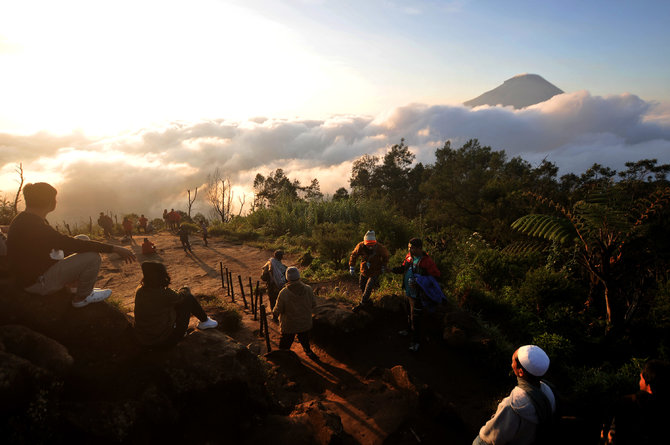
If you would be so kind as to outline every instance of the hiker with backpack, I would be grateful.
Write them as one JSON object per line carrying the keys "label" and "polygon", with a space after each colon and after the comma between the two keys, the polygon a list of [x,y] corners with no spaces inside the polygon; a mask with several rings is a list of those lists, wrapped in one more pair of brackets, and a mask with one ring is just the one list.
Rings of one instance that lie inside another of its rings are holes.
{"label": "hiker with backpack", "polygon": [[358,258],[361,257],[360,268],[359,285],[362,293],[361,302],[353,308],[353,312],[357,312],[362,308],[371,304],[370,296],[373,290],[379,286],[379,280],[382,273],[384,273],[390,257],[388,250],[382,244],[377,242],[375,232],[371,230],[364,235],[364,240],[356,245],[350,256],[349,263],[351,276],[355,276],[355,264]]}
{"label": "hiker with backpack", "polygon": [[271,309],[274,307],[279,293],[287,282],[285,275],[287,268],[288,267],[281,262],[285,253],[281,250],[276,250],[264,265],[262,269],[261,279],[266,282],[269,300]]}
{"label": "hiker with backpack", "polygon": [[480,430],[472,445],[495,445],[504,444],[527,445],[535,443],[545,443],[546,436],[551,427],[556,409],[556,403],[554,393],[548,384],[541,379],[549,368],[550,360],[546,353],[539,347],[534,345],[527,345],[519,348],[513,353],[511,367],[517,379],[517,385],[507,397],[501,401],[494,415]]}
{"label": "hiker with backpack", "polygon": [[432,312],[436,306],[446,299],[437,280],[441,275],[437,266],[430,256],[423,249],[422,239],[413,238],[408,241],[408,251],[401,265],[392,269],[392,273],[403,274],[403,282],[402,287],[405,293],[405,306],[407,317],[407,329],[399,332],[400,335],[411,337],[409,349],[412,352],[418,352],[420,343],[423,338],[423,325],[424,311]]}

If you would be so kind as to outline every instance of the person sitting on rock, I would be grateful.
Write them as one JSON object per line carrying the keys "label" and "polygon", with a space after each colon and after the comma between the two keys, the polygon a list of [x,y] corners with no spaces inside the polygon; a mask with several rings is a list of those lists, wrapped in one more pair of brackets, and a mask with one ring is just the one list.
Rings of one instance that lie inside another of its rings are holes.
{"label": "person sitting on rock", "polygon": [[311,350],[309,336],[309,332],[312,327],[312,311],[316,304],[313,292],[311,287],[301,282],[299,270],[295,267],[289,267],[286,271],[287,284],[279,293],[272,315],[279,316],[280,335],[279,349],[290,350],[296,335],[306,355],[313,360],[318,359],[317,355]]}
{"label": "person sitting on rock", "polygon": [[613,417],[608,429],[604,429],[601,436],[605,444],[628,445],[642,445],[663,443],[667,438],[667,432],[665,424],[670,415],[670,363],[655,359],[646,362],[640,374],[638,393],[625,395],[616,405]]}
{"label": "person sitting on rock", "polygon": [[144,240],[142,246],[142,254],[147,255],[149,255],[157,253],[155,244],[148,240],[148,238],[144,238]]}
{"label": "person sitting on rock", "polygon": [[480,430],[472,445],[521,444],[546,443],[547,436],[556,410],[556,403],[554,393],[548,384],[541,380],[549,368],[550,360],[546,353],[539,347],[534,345],[527,345],[519,348],[513,353],[511,365],[513,372],[517,379],[517,385],[508,396],[500,402],[494,415]]}
{"label": "person sitting on rock", "polygon": [[45,215],[55,210],[57,190],[47,183],[26,184],[23,190],[26,209],[17,215],[10,224],[7,243],[9,261],[16,279],[17,284],[27,292],[42,295],[54,294],[64,288],[67,283],[78,282],[77,291],[72,300],[72,305],[78,309],[92,303],[102,301],[111,296],[111,289],[94,289],[101,263],[100,253],[116,253],[128,263],[136,260],[131,250],[118,246],[87,240],[82,240],[61,234],[50,226]]}
{"label": "person sitting on rock", "polygon": [[191,315],[196,316],[201,322],[196,326],[201,330],[214,328],[218,327],[218,322],[209,317],[187,287],[183,287],[177,292],[169,288],[170,277],[163,263],[152,261],[144,261],[141,266],[143,274],[141,283],[136,292],[135,301],[135,330],[138,341],[143,345],[153,347],[167,347],[175,345],[183,338],[188,328]]}

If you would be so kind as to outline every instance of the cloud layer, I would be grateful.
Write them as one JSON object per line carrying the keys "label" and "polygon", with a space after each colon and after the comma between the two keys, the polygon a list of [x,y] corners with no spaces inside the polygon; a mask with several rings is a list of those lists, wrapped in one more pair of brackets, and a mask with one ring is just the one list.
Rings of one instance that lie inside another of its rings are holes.
{"label": "cloud layer", "polygon": [[[561,174],[570,172],[581,173],[595,162],[622,170],[625,162],[654,157],[661,163],[670,163],[670,105],[646,102],[630,94],[605,97],[593,96],[585,91],[555,96],[546,102],[521,110],[497,107],[429,106],[413,104],[394,109],[382,116],[336,116],[326,120],[256,118],[243,122],[221,119],[202,122],[176,122],[107,139],[92,140],[79,133],[62,136],[39,133],[28,136],[0,134],[0,186],[11,194],[15,165],[22,161],[27,182],[51,181],[59,188],[59,208],[53,218],[73,220],[87,219],[101,211],[145,213],[157,218],[164,207],[186,209],[186,190],[204,186],[216,167],[235,184],[249,193],[255,173],[267,174],[277,168],[283,168],[289,176],[307,185],[312,178],[318,178],[324,193],[333,193],[338,187],[347,187],[352,161],[364,154],[379,154],[403,137],[421,162],[433,163],[435,150],[449,140],[455,148],[473,137],[496,150],[505,150],[509,156],[520,156],[534,164],[546,159],[557,164]],[[194,211],[209,212],[204,191],[199,194]]]}

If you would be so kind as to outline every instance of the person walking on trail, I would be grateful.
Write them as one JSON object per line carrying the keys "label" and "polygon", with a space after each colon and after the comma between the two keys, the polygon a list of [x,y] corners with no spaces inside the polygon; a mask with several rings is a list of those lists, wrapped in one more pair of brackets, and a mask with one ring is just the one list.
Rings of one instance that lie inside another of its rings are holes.
{"label": "person walking on trail", "polygon": [[517,386],[511,391],[510,395],[501,401],[494,415],[480,430],[478,436],[473,440],[473,445],[494,445],[503,444],[526,445],[537,443],[546,443],[548,429],[552,423],[556,407],[555,395],[549,385],[541,379],[549,368],[550,360],[546,353],[539,347],[534,345],[527,345],[519,348],[513,353],[511,366],[513,372],[517,379]]}
{"label": "person walking on trail", "polygon": [[140,217],[138,220],[138,235],[140,232],[140,228],[146,235],[147,231],[147,226],[148,220],[143,213]]}
{"label": "person walking on trail", "polygon": [[103,236],[106,238],[112,238],[113,220],[107,215],[102,212],[101,211],[99,217],[97,221],[99,226],[103,229]]}
{"label": "person walking on trail", "polygon": [[35,183],[25,185],[23,192],[26,209],[17,215],[10,224],[7,241],[8,259],[18,286],[29,293],[44,295],[54,294],[64,288],[66,284],[77,282],[77,289],[72,301],[73,307],[78,308],[107,299],[111,294],[111,290],[94,288],[101,263],[100,253],[117,253],[127,264],[135,260],[135,254],[130,250],[123,247],[94,241],[77,239],[62,234],[51,227],[46,219],[47,214],[55,210],[57,190],[47,183]]}
{"label": "person walking on trail", "polygon": [[316,361],[319,357],[313,352],[310,346],[309,333],[312,327],[312,312],[316,304],[312,288],[301,281],[299,270],[295,267],[289,267],[286,272],[287,285],[280,291],[272,314],[279,317],[280,336],[279,349],[287,350],[291,348],[296,335],[306,355]]}
{"label": "person walking on trail", "polygon": [[371,230],[364,235],[364,240],[356,245],[350,256],[349,263],[351,276],[355,276],[355,265],[357,258],[361,258],[360,267],[360,271],[359,284],[362,295],[360,303],[353,308],[354,312],[358,311],[371,303],[370,297],[373,290],[379,286],[379,279],[381,274],[384,273],[390,257],[388,250],[382,244],[377,242],[375,232]]}
{"label": "person walking on trail", "polygon": [[124,230],[124,239],[128,240],[132,240],[132,233],[133,225],[132,220],[128,217],[124,217],[123,221],[122,222],[122,226]]}
{"label": "person walking on trail", "polygon": [[602,432],[601,438],[606,445],[636,445],[659,444],[667,441],[667,428],[665,423],[670,417],[670,363],[654,359],[646,362],[640,374],[638,393],[625,395],[616,405],[611,422]]}
{"label": "person walking on trail", "polygon": [[203,242],[205,247],[209,246],[208,245],[208,230],[207,223],[203,221],[201,224],[201,229]]}
{"label": "person walking on trail", "polygon": [[436,278],[440,278],[440,272],[432,258],[423,250],[422,240],[418,238],[411,238],[408,244],[408,252],[402,264],[392,269],[393,273],[404,274],[402,287],[405,293],[405,303],[408,326],[406,330],[400,331],[401,336],[410,336],[410,351],[417,352],[423,336],[423,319],[425,310],[431,310],[433,306],[446,298],[442,292]]}
{"label": "person walking on trail", "polygon": [[139,343],[146,346],[155,347],[168,347],[173,346],[183,338],[188,328],[190,318],[192,314],[199,319],[198,329],[203,330],[218,327],[218,322],[207,315],[188,287],[183,287],[177,292],[169,288],[170,277],[163,263],[151,261],[146,261],[141,264],[143,275],[141,283],[136,292],[135,301],[135,333]]}
{"label": "person walking on trail", "polygon": [[192,252],[191,246],[189,240],[189,233],[188,229],[185,224],[182,224],[179,228],[177,234],[179,237],[183,248],[185,252]]}
{"label": "person walking on trail", "polygon": [[285,275],[287,268],[282,262],[284,254],[283,250],[275,250],[272,257],[268,259],[262,269],[262,273],[261,278],[266,282],[271,309],[274,307],[279,293],[286,283]]}

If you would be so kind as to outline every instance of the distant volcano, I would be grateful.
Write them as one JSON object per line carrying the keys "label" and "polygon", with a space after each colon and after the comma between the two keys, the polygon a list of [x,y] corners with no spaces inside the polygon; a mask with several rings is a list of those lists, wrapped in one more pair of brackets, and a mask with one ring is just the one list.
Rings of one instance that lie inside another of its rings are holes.
{"label": "distant volcano", "polygon": [[512,106],[516,109],[524,108],[539,103],[543,102],[558,94],[562,94],[564,92],[540,76],[535,74],[519,74],[507,80],[500,86],[464,103],[464,105],[472,107],[483,105],[494,105]]}

